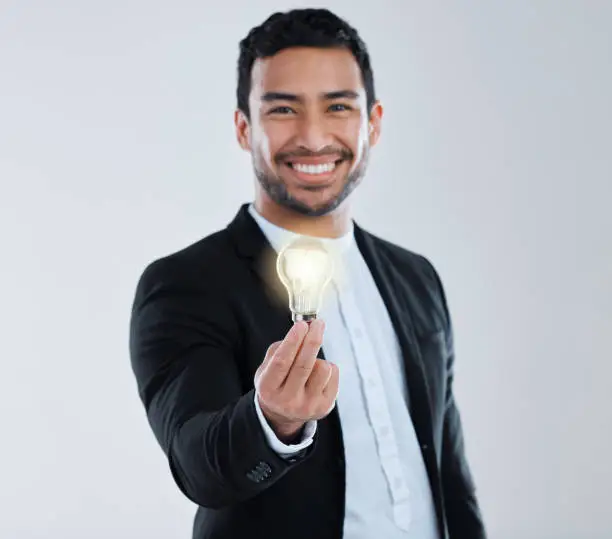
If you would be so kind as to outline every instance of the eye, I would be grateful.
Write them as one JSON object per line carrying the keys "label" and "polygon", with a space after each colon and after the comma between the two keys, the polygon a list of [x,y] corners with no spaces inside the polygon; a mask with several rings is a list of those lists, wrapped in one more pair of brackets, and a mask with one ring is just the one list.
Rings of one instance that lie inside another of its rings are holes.
{"label": "eye", "polygon": [[268,111],[268,114],[290,114],[294,112],[290,107],[286,106],[280,106],[272,109]]}
{"label": "eye", "polygon": [[341,112],[351,110],[353,109],[349,105],[338,103],[335,104],[333,104],[329,107],[330,111],[335,112]]}

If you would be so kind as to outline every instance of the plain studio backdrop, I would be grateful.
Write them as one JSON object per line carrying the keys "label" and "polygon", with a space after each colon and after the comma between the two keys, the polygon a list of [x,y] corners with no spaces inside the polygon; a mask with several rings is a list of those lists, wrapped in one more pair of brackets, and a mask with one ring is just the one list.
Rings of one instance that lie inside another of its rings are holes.
{"label": "plain studio backdrop", "polygon": [[[468,452],[491,539],[602,539],[612,537],[609,506],[612,477],[612,408],[610,394],[612,317],[611,14],[610,1],[396,1],[326,3],[359,29],[371,52],[378,94],[385,106],[382,138],[355,199],[356,220],[364,227],[431,259],[444,279],[455,323],[457,354],[456,392],[463,418]],[[277,1],[0,1],[0,115],[1,363],[0,536],[9,539],[141,537],[157,539],[190,537],[194,507],[177,489],[139,401],[128,355],[128,323],[137,278],[148,263],[225,226],[253,193],[251,159],[236,144],[233,125],[238,41],[271,13],[300,5]]]}

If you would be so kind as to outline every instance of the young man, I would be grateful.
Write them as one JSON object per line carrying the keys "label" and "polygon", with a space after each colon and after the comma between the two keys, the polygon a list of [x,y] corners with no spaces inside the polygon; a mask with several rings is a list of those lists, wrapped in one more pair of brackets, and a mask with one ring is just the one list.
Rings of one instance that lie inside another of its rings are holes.
{"label": "young man", "polygon": [[[352,27],[327,10],[306,9],[274,14],[241,41],[235,121],[238,144],[251,154],[256,178],[254,203],[244,205],[229,226],[180,251],[149,264],[138,283],[132,316],[130,345],[133,368],[151,426],[168,459],[177,486],[198,507],[193,538],[340,539],[485,538],[485,532],[464,450],[461,424],[452,389],[454,359],[451,323],[442,285],[434,268],[425,258],[376,237],[359,227],[350,217],[350,194],[364,177],[369,153],[379,138],[383,108],[375,96],[372,70],[366,47]],[[339,261],[343,278],[333,278],[320,316],[313,323],[292,322],[286,296],[279,295],[279,280],[269,264],[282,246],[297,235],[319,237]]]}

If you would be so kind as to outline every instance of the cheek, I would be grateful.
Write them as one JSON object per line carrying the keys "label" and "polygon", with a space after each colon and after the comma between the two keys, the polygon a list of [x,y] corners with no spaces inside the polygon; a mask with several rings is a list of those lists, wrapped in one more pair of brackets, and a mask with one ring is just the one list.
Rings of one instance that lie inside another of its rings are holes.
{"label": "cheek", "polygon": [[270,167],[272,159],[271,154],[270,145],[270,141],[266,134],[262,132],[259,139],[259,152],[266,164]]}
{"label": "cheek", "polygon": [[250,134],[250,141],[252,156],[253,160],[259,168],[270,168],[272,165],[272,154],[270,139],[264,130],[263,130],[258,126],[253,125]]}
{"label": "cheek", "polygon": [[337,131],[338,138],[343,141],[345,145],[349,147],[355,154],[355,159],[357,161],[363,150],[364,143],[367,143],[368,139],[368,125],[367,121],[363,121],[361,117],[353,117],[355,118],[348,119],[343,123],[339,131]]}
{"label": "cheek", "polygon": [[359,164],[365,151],[367,150],[369,137],[368,123],[360,122],[354,126],[351,132],[350,147],[354,154],[354,160],[352,168],[356,168]]}
{"label": "cheek", "polygon": [[258,127],[257,135],[258,141],[257,146],[267,165],[271,168],[275,166],[274,157],[284,146],[291,137],[287,132],[288,130],[281,125],[262,125]]}

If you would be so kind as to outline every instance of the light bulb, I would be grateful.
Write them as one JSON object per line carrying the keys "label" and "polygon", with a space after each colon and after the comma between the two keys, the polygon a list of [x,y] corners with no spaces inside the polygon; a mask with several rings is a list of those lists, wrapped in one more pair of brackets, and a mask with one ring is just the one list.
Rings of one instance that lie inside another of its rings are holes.
{"label": "light bulb", "polygon": [[288,291],[290,308],[294,322],[301,320],[309,322],[316,318],[321,307],[324,289],[332,278],[334,266],[332,257],[320,240],[299,236],[282,249],[278,255],[276,267],[279,278]]}

